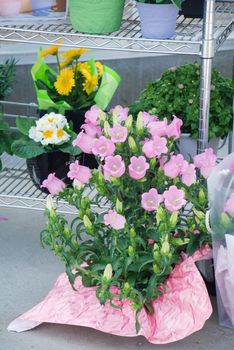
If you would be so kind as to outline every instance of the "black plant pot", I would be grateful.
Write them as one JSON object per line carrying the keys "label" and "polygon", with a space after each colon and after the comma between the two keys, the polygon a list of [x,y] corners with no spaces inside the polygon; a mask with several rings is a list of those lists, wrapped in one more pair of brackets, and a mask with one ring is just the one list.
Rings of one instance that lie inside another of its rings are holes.
{"label": "black plant pot", "polygon": [[26,163],[29,174],[32,181],[37,188],[46,193],[49,193],[47,189],[40,187],[43,181],[47,178],[50,173],[55,173],[56,177],[62,180],[67,184],[71,184],[71,180],[67,178],[67,174],[69,170],[69,165],[71,160],[69,154],[57,150],[55,151],[51,151],[30,159],[27,159]]}
{"label": "black plant pot", "polygon": [[73,126],[73,128],[74,132],[79,133],[81,130],[81,126],[84,124],[85,120],[85,113],[90,109],[88,108],[89,109],[74,110],[76,111],[70,110],[65,111],[65,115],[68,121],[68,122],[72,122]]}
{"label": "black plant pot", "polygon": [[204,4],[204,0],[184,0],[186,1],[182,2],[180,14],[184,15],[184,17],[195,18],[203,18],[203,12]]}

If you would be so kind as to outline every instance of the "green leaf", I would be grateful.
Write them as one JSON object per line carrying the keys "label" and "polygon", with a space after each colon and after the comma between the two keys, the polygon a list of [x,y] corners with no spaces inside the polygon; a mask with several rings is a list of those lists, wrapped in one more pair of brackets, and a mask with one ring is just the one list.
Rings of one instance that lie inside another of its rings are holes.
{"label": "green leaf", "polygon": [[21,158],[28,159],[35,157],[44,153],[45,151],[42,145],[39,144],[32,140],[21,139],[13,142],[12,147],[12,151],[13,153]]}
{"label": "green leaf", "polygon": [[82,153],[82,152],[79,147],[74,147],[71,143],[67,144],[66,142],[66,144],[59,146],[59,148],[62,152],[71,154],[72,155],[76,156]]}
{"label": "green leaf", "polygon": [[[11,145],[13,140],[11,135],[6,133],[5,132],[2,136],[0,131],[0,153],[3,153],[4,151],[11,155],[12,153],[11,149]],[[2,152],[2,147],[5,150],[3,151]]]}
{"label": "green leaf", "polygon": [[0,119],[0,131],[5,131],[9,130],[9,126],[8,123]]}
{"label": "green leaf", "polygon": [[16,125],[18,129],[23,135],[28,136],[30,128],[33,126],[35,126],[35,121],[33,119],[29,118],[25,118],[17,117],[16,120]]}
{"label": "green leaf", "polygon": [[153,295],[156,288],[157,282],[157,275],[152,275],[149,281],[146,293],[146,297],[148,302],[152,300]]}

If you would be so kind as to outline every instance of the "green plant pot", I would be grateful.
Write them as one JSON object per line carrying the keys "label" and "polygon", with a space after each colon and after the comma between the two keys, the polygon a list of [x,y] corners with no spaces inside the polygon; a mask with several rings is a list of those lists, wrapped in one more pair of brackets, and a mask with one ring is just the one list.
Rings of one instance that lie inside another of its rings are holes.
{"label": "green plant pot", "polygon": [[117,31],[120,27],[123,14],[125,0],[94,0],[90,1],[84,0],[69,0],[70,18],[73,27],[75,31],[92,34],[106,34]]}

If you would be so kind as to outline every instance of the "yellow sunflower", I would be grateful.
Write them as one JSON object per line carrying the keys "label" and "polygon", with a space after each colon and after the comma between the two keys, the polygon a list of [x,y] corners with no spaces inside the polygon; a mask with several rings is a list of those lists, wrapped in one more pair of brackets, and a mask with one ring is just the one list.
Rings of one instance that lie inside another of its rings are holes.
{"label": "yellow sunflower", "polygon": [[[60,45],[56,45],[54,46],[53,46],[46,48],[45,49],[41,51],[40,55],[41,57],[45,57],[51,55],[55,55],[57,54],[60,47]],[[62,44],[63,40],[62,39],[60,40],[57,41],[58,44]]]}
{"label": "yellow sunflower", "polygon": [[83,68],[80,70],[82,74],[85,78],[85,82],[83,84],[83,89],[89,96],[92,93],[97,86],[98,84],[98,77],[99,76],[95,75],[92,76],[88,70],[84,68]]}
{"label": "yellow sunflower", "polygon": [[87,70],[91,75],[91,68],[89,62],[85,62],[81,63],[79,62],[77,66],[78,70],[82,71],[83,70]]}
{"label": "yellow sunflower", "polygon": [[62,68],[66,66],[69,66],[73,61],[73,59],[72,58],[68,58],[64,60],[65,61],[60,62],[60,67]]}
{"label": "yellow sunflower", "polygon": [[102,77],[103,75],[103,66],[100,62],[96,62],[95,65],[95,66],[97,69],[99,77]]}
{"label": "yellow sunflower", "polygon": [[74,48],[70,49],[60,55],[62,58],[69,59],[72,61],[72,60],[77,59],[83,54],[88,51],[87,49],[83,48],[75,49],[77,48]]}
{"label": "yellow sunflower", "polygon": [[61,70],[60,74],[59,74],[55,83],[54,84],[55,87],[57,91],[60,95],[64,95],[68,96],[72,90],[72,89],[75,85],[74,74],[73,70],[70,68],[66,68],[62,70]]}

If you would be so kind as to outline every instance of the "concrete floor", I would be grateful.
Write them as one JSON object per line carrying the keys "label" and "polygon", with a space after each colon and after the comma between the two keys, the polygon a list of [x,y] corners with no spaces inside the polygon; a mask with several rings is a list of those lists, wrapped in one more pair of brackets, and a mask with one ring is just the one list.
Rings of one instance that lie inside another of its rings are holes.
{"label": "concrete floor", "polygon": [[9,333],[6,329],[9,323],[19,315],[41,301],[48,292],[59,274],[63,271],[63,267],[52,253],[40,247],[39,240],[39,233],[44,225],[43,213],[39,212],[0,208],[0,215],[9,218],[5,221],[0,221],[0,345],[0,350],[95,350],[101,349],[106,350],[129,350],[138,348],[143,349],[186,350],[234,350],[234,331],[229,329],[220,327],[218,323],[216,310],[201,331],[179,342],[161,346],[151,345],[143,337],[129,338],[124,338],[108,335],[89,329],[80,327],[45,324],[31,331],[19,334],[15,333]]}

